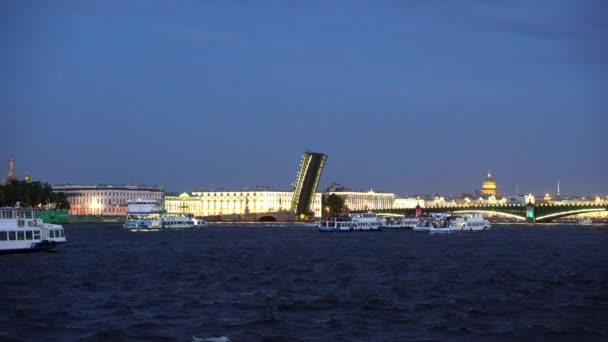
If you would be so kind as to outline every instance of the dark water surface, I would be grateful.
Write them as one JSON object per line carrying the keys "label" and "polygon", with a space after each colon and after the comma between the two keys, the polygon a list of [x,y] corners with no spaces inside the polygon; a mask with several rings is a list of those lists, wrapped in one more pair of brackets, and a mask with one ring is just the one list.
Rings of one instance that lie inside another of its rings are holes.
{"label": "dark water surface", "polygon": [[608,340],[608,227],[495,225],[489,232],[433,235],[408,231],[345,233],[321,233],[306,227],[214,226],[202,230],[146,233],[125,232],[117,225],[66,226],[69,241],[58,253],[0,254],[0,340],[21,341],[133,341],[243,341],[274,340],[299,341],[518,340]]}

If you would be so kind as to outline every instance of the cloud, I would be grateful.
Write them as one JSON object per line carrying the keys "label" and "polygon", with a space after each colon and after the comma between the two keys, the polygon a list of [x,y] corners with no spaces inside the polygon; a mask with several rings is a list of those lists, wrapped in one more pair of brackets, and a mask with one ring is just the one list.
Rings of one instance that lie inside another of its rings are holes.
{"label": "cloud", "polygon": [[581,1],[577,0],[565,1],[544,0],[530,1],[469,0],[457,1],[388,0],[384,3],[391,4],[391,8],[396,8],[404,15],[427,19],[437,25],[443,26],[449,30],[461,30],[473,32],[486,32],[511,35],[550,43],[560,47],[563,55],[551,58],[566,62],[601,63],[608,62],[608,1],[598,0]]}

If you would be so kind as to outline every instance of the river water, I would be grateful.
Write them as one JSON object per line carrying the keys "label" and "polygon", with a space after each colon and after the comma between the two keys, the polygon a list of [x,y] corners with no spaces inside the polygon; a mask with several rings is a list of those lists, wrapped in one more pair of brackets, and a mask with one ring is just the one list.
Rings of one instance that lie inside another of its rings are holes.
{"label": "river water", "polygon": [[320,233],[313,228],[293,225],[218,225],[195,231],[132,233],[116,225],[66,225],[69,242],[55,253],[0,254],[0,340],[21,341],[407,341],[448,340],[608,340],[608,226],[496,225],[488,232],[434,235],[409,231],[334,233]]}

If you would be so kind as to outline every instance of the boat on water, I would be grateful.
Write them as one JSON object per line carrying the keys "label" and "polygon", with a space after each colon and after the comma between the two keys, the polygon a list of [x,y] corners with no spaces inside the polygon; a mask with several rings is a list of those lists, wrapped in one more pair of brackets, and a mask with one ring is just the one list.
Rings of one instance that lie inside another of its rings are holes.
{"label": "boat on water", "polygon": [[128,230],[133,231],[153,231],[179,229],[194,229],[206,227],[207,223],[204,219],[195,217],[191,214],[167,214],[161,207],[160,201],[152,199],[136,199],[138,200],[128,201],[128,209],[126,219],[123,227]]}
{"label": "boat on water", "polygon": [[50,251],[56,250],[57,245],[67,242],[66,235],[61,225],[46,223],[40,218],[41,209],[35,208],[21,208],[18,204],[14,207],[4,207],[0,208],[0,252],[27,251],[45,250]]}
{"label": "boat on water", "polygon": [[415,227],[419,223],[419,219],[415,217],[405,217],[404,215],[396,214],[376,214],[382,222],[381,228],[394,229],[411,229]]}
{"label": "boat on water", "polygon": [[432,234],[439,234],[452,233],[453,231],[446,225],[448,224],[443,224],[445,225],[434,227],[436,226],[431,227],[428,231]]}
{"label": "boat on water", "polygon": [[[448,214],[430,214],[432,215],[418,217],[418,223],[413,227],[413,231],[420,232],[430,232],[432,228],[439,228],[445,225],[445,221],[447,220]],[[439,232],[439,230],[436,231]]]}
{"label": "boat on water", "polygon": [[320,221],[318,226],[320,232],[336,232],[359,231],[373,231],[380,230],[383,222],[375,213],[369,212],[367,213],[352,213],[345,216],[328,217]]}
{"label": "boat on water", "polygon": [[588,218],[584,218],[578,221],[580,222],[577,222],[581,225],[589,225],[593,224],[593,220],[592,222],[591,218],[587,217]]}
{"label": "boat on water", "polygon": [[446,233],[458,231],[473,232],[483,231],[490,229],[490,225],[489,221],[481,217],[470,217],[452,216],[454,214],[446,213],[444,214],[432,214],[428,216],[420,217],[420,222],[417,226],[413,228],[413,231],[421,232],[442,233]]}
{"label": "boat on water", "polygon": [[448,221],[449,229],[452,231],[466,231],[475,232],[487,230],[491,228],[489,221],[481,217],[454,217]]}

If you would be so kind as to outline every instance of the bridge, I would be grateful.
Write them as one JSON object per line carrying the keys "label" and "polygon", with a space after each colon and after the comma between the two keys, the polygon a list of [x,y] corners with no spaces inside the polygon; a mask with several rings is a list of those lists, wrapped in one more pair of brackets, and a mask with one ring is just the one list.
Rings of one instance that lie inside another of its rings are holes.
{"label": "bridge", "polygon": [[291,210],[300,220],[312,215],[312,208],[316,192],[321,175],[323,169],[328,155],[321,153],[309,152],[305,152],[302,157],[294,191],[292,200]]}
{"label": "bridge", "polygon": [[[468,213],[491,214],[501,215],[532,223],[546,223],[558,218],[579,214],[595,212],[608,211],[608,204],[604,203],[592,204],[575,204],[545,203],[535,204],[529,203],[527,204],[494,204],[438,206],[419,208],[421,214],[440,213]],[[417,208],[409,209],[385,209],[373,210],[377,213],[389,213],[404,214],[407,216],[415,216]]]}

